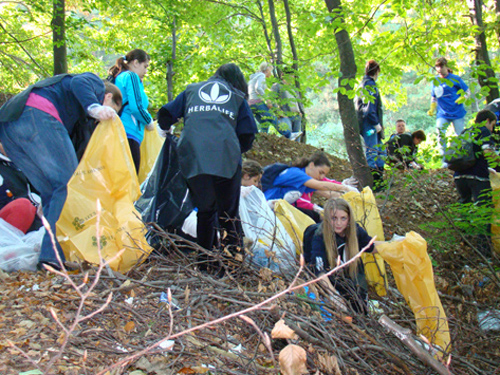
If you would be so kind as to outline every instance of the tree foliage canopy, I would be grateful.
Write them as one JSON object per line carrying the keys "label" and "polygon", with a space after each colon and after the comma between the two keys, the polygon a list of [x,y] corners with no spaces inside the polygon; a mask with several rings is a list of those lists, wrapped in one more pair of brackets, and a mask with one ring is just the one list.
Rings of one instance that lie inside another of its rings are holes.
{"label": "tree foliage canopy", "polygon": [[[232,61],[239,64],[247,77],[256,70],[262,61],[275,61],[275,44],[268,4],[273,3],[282,43],[283,63],[291,66],[293,58],[287,36],[287,23],[283,0],[138,0],[133,2],[120,0],[66,0],[66,31],[69,73],[92,71],[103,77],[116,58],[135,48],[145,49],[152,57],[151,69],[144,83],[155,109],[167,101],[166,73],[168,61],[172,63],[175,74],[173,92],[175,96],[189,83],[208,78],[220,64]],[[343,2],[344,20],[342,24],[328,12],[324,2],[319,0],[289,0],[291,25],[298,55],[298,75],[307,107],[312,107],[325,86],[331,88],[330,95],[338,89],[335,82],[339,75],[339,59],[334,34],[338,28],[345,28],[352,40],[356,59],[357,75],[351,86],[356,87],[362,75],[365,61],[372,58],[381,63],[382,71],[378,84],[383,95],[386,113],[396,113],[414,100],[412,86],[418,86],[418,107],[423,111],[429,104],[423,93],[434,77],[433,64],[435,57],[444,56],[451,60],[454,72],[464,76],[475,95],[466,104],[474,110],[480,107],[487,92],[477,84],[477,77],[482,74],[481,66],[474,64],[474,37],[478,28],[472,25],[466,1],[444,0],[348,0]],[[2,92],[15,93],[38,79],[51,75],[53,70],[51,28],[52,1],[44,0],[0,2],[0,88]],[[490,0],[484,3],[483,20],[494,72],[498,66],[498,24],[494,10],[495,3]],[[172,59],[172,34],[174,27],[176,38],[175,60]]]}

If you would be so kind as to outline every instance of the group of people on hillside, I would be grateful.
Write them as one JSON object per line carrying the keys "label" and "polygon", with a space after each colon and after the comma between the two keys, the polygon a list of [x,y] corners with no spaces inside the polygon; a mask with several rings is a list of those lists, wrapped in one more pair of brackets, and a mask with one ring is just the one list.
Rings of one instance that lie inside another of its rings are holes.
{"label": "group of people on hillside", "polygon": [[[438,138],[438,145],[443,167],[450,167],[454,172],[454,181],[461,203],[473,203],[480,207],[492,207],[492,194],[489,174],[497,172],[493,169],[499,166],[500,158],[495,151],[495,146],[492,136],[500,114],[500,100],[496,100],[486,106],[484,110],[477,113],[473,126],[469,129],[465,129],[465,120],[466,112],[463,101],[470,96],[470,90],[462,78],[453,73],[446,58],[440,57],[435,62],[435,68],[438,75],[432,83],[431,92],[431,105],[427,115],[435,116]],[[405,121],[401,119],[396,120],[396,133],[392,135],[387,143],[383,147],[383,131],[382,110],[380,93],[376,85],[376,81],[380,73],[380,67],[376,61],[370,60],[366,65],[362,86],[364,97],[358,95],[356,102],[360,131],[364,144],[367,162],[372,171],[376,189],[382,179],[385,162],[406,169],[423,169],[415,158],[417,146],[427,138],[421,129],[407,134]],[[469,135],[463,135],[469,130],[473,139],[473,158],[472,165],[459,170],[448,163],[455,153],[464,153],[463,148]],[[476,245],[483,255],[491,256],[490,227],[489,223],[476,238]],[[453,124],[455,136],[450,146],[446,134],[449,124]],[[459,148],[461,151],[450,150]]]}
{"label": "group of people on hillside", "polygon": [[[283,100],[279,103],[284,115],[278,119],[270,110],[273,104],[265,99],[265,79],[271,75],[273,66],[262,63],[259,72],[251,76],[248,85],[241,70],[236,64],[228,63],[219,67],[210,79],[188,85],[173,101],[162,106],[157,115],[160,130],[167,131],[182,118],[184,125],[177,146],[180,169],[187,183],[197,210],[196,235],[198,244],[209,251],[224,248],[230,252],[241,252],[243,248],[243,231],[239,216],[241,185],[257,185],[266,172],[250,161],[243,161],[242,154],[251,149],[258,129],[256,118],[264,132],[270,123],[280,131],[279,122],[287,124],[281,131],[285,136],[300,133],[301,115],[295,98],[287,86],[293,71],[285,70],[282,80],[271,89]],[[151,59],[145,51],[134,50],[118,59],[109,72],[108,80],[104,81],[92,73],[58,75],[36,83],[7,102],[0,110],[0,142],[4,149],[3,154],[23,172],[41,198],[43,214],[54,232],[67,195],[67,184],[78,164],[78,158],[70,136],[78,129],[93,129],[95,121],[108,120],[120,115],[127,136],[132,157],[137,171],[140,164],[140,146],[145,132],[155,129],[153,118],[148,111],[149,100],[144,90],[143,81]],[[345,262],[353,258],[370,240],[365,231],[356,225],[349,204],[339,196],[355,189],[356,181],[341,182],[325,178],[332,164],[324,153],[320,152],[296,161],[293,165],[280,167],[262,193],[270,203],[277,199],[284,199],[311,218],[316,224],[308,229],[304,247],[312,248],[309,262],[317,274],[335,266],[338,257]],[[385,152],[381,146],[383,135],[382,108],[380,94],[376,85],[381,66],[371,59],[367,64],[362,84],[369,100],[357,100],[361,136],[364,141],[368,163],[374,171],[374,177],[382,175],[385,161]],[[404,120],[397,120],[397,131],[389,141],[390,161],[403,168],[422,168],[414,158],[416,148],[426,137],[422,131],[406,132]],[[361,300],[366,300],[366,289],[363,283],[362,264],[358,261],[351,264],[345,275],[349,282],[330,279],[330,284],[348,300],[362,289]],[[438,121],[441,130],[447,121],[454,123],[456,129],[460,129],[460,120],[456,118],[461,112],[446,111],[450,86],[434,87],[432,92],[438,109]],[[50,236],[45,234],[38,263],[40,267],[47,264],[57,269],[59,265]],[[469,182],[467,173],[456,176],[457,188],[475,199],[487,186]],[[446,61],[439,60],[439,74],[457,83],[455,95],[461,90],[466,91],[467,87],[446,69]],[[496,121],[488,114],[477,117],[476,122],[487,122],[480,136],[488,137]],[[329,199],[324,208],[310,200],[313,193]],[[478,161],[475,167],[480,173],[473,180],[482,181],[483,163]],[[57,251],[64,262],[64,255],[56,240]],[[487,154],[488,143],[484,142],[480,149]],[[367,305],[363,303],[356,309],[363,312]],[[32,223],[24,223],[24,229]],[[373,244],[368,250],[375,251]]]}

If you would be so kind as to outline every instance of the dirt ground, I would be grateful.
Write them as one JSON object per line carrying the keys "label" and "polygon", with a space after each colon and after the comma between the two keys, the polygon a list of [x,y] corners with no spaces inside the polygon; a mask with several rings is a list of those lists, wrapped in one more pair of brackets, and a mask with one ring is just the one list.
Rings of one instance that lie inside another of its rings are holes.
{"label": "dirt ground", "polygon": [[[300,291],[284,295],[261,308],[255,306],[285,289],[292,282],[290,278],[247,267],[221,279],[198,271],[194,266],[195,253],[180,251],[178,237],[164,234],[165,248],[125,275],[102,273],[96,285],[83,300],[66,279],[45,272],[1,274],[0,301],[0,373],[16,375],[39,368],[53,374],[113,374],[150,375],[207,373],[212,374],[277,374],[279,351],[288,344],[296,344],[307,351],[307,374],[433,374],[437,372],[420,360],[393,335],[381,328],[377,321],[380,312],[365,316],[355,316],[352,323],[330,305],[325,308],[333,314],[328,318]],[[500,310],[500,262],[497,254],[487,261],[470,247],[464,232],[454,228],[454,219],[448,207],[458,199],[450,172],[444,169],[409,173],[401,171],[386,174],[388,189],[375,195],[383,222],[386,239],[415,230],[426,239],[434,270],[434,278],[449,324],[451,339],[450,374],[500,374],[500,329],[487,331],[480,329],[477,316],[482,312]],[[315,151],[314,147],[259,133],[253,149],[244,156],[265,165],[275,162],[289,163]],[[371,292],[370,297],[379,301],[384,314],[414,333],[416,328],[413,314],[397,291],[389,269],[390,294],[382,299]],[[266,347],[266,336],[281,317],[300,335],[295,339],[275,339]],[[88,278],[80,270],[70,275],[83,292],[90,290],[97,272],[95,267],[87,270]],[[329,176],[341,180],[352,175],[349,162],[331,156],[333,166]],[[234,318],[212,325],[211,321],[250,308],[246,315],[250,320]],[[150,349],[146,355],[140,352],[166,337],[172,341]],[[111,298],[103,311],[84,319],[105,304],[111,292]],[[68,337],[60,325],[73,326]],[[199,324],[207,324],[202,329],[189,332]],[[174,299],[168,298],[169,287]]]}

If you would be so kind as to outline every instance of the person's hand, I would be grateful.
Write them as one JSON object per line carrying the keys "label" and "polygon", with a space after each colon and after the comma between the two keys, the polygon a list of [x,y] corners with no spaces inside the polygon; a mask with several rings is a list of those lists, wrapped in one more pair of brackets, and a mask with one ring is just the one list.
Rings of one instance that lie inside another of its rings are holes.
{"label": "person's hand", "polygon": [[376,124],[378,125],[375,125],[375,129],[377,133],[380,133],[382,130],[382,126],[380,124]]}
{"label": "person's hand", "polygon": [[324,210],[322,207],[316,204],[313,205],[313,210],[316,212],[321,214]]}
{"label": "person's hand", "polygon": [[112,108],[108,106],[104,106],[99,104],[92,104],[92,105],[88,107],[88,112],[89,116],[101,121],[105,120],[109,120],[113,119],[117,115],[116,111]]}
{"label": "person's hand", "polygon": [[290,204],[294,204],[301,196],[303,194],[299,191],[296,191],[294,190],[286,193],[283,198],[286,201]]}
{"label": "person's hand", "polygon": [[435,116],[437,111],[437,104],[436,102],[432,102],[429,111],[427,111],[427,114],[430,116]]}
{"label": "person's hand", "polygon": [[347,178],[342,181],[342,185],[346,185],[354,187],[357,187],[359,183],[357,179],[353,176]]}
{"label": "person's hand", "polygon": [[254,187],[255,186],[241,186],[240,195],[241,198],[244,198],[248,196],[252,191]]}
{"label": "person's hand", "polygon": [[167,134],[174,134],[174,132],[175,126],[171,126],[169,130],[164,130],[160,127],[158,123],[156,123],[156,128],[158,133],[162,138],[166,138]]}
{"label": "person's hand", "polygon": [[351,191],[359,193],[359,191],[356,187],[348,185],[341,185],[344,187],[344,191],[347,192],[351,192]]}
{"label": "person's hand", "polygon": [[154,131],[155,129],[156,122],[154,121],[150,121],[152,122],[147,125],[146,125],[145,129],[148,131]]}

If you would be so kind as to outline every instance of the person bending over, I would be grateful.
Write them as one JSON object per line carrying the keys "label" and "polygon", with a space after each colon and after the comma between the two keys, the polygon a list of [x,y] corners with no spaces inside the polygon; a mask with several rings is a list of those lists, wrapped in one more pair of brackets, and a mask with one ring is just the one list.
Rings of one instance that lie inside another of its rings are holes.
{"label": "person bending over", "polygon": [[[32,85],[3,105],[0,110],[0,141],[9,157],[21,170],[40,194],[43,204],[43,213],[55,235],[56,226],[67,196],[67,184],[78,165],[76,153],[70,138],[72,132],[77,125],[86,123],[88,116],[101,120],[112,119],[121,108],[122,96],[119,89],[109,82],[104,82],[94,73],[83,73],[78,75],[64,74],[55,76]],[[48,264],[57,269],[60,267],[48,232],[43,239],[38,267]],[[64,255],[58,242],[57,249],[62,260],[65,261]]]}
{"label": "person bending over", "polygon": [[248,89],[243,74],[237,65],[230,63],[221,66],[209,80],[203,82],[191,84],[171,102],[163,106],[158,113],[158,123],[162,129],[167,130],[181,118],[184,118],[184,126],[178,144],[178,151],[180,170],[187,182],[193,196],[194,206],[198,208],[197,235],[197,244],[209,250],[221,247],[216,235],[218,227],[223,229],[228,236],[221,236],[228,247],[236,250],[242,246],[242,230],[238,215],[241,181],[241,169],[242,161],[241,154],[251,149],[253,141],[258,130],[253,116],[246,100]]}
{"label": "person bending over", "polygon": [[[334,183],[327,181],[322,181],[330,170],[331,164],[324,152],[319,151],[307,158],[303,157],[296,161],[293,166],[285,169],[272,181],[272,187],[264,191],[267,200],[280,199],[285,199],[293,204],[305,193],[309,193],[314,192],[318,195],[326,198],[337,197],[344,192],[357,190],[350,186]],[[298,207],[297,208],[312,218],[316,223],[322,219],[319,213],[310,209]],[[296,199],[289,198],[292,194]]]}
{"label": "person bending over", "polygon": [[253,160],[244,160],[242,164],[242,174],[241,185],[246,187],[251,186],[255,186],[260,188],[260,183],[263,171],[262,166],[257,162]]}
{"label": "person bending over", "polygon": [[416,154],[418,150],[418,145],[422,142],[426,140],[426,136],[423,130],[417,130],[411,134],[406,132],[393,134],[387,143],[388,163],[392,164],[401,169],[416,169],[421,170],[422,166],[416,162]]}

